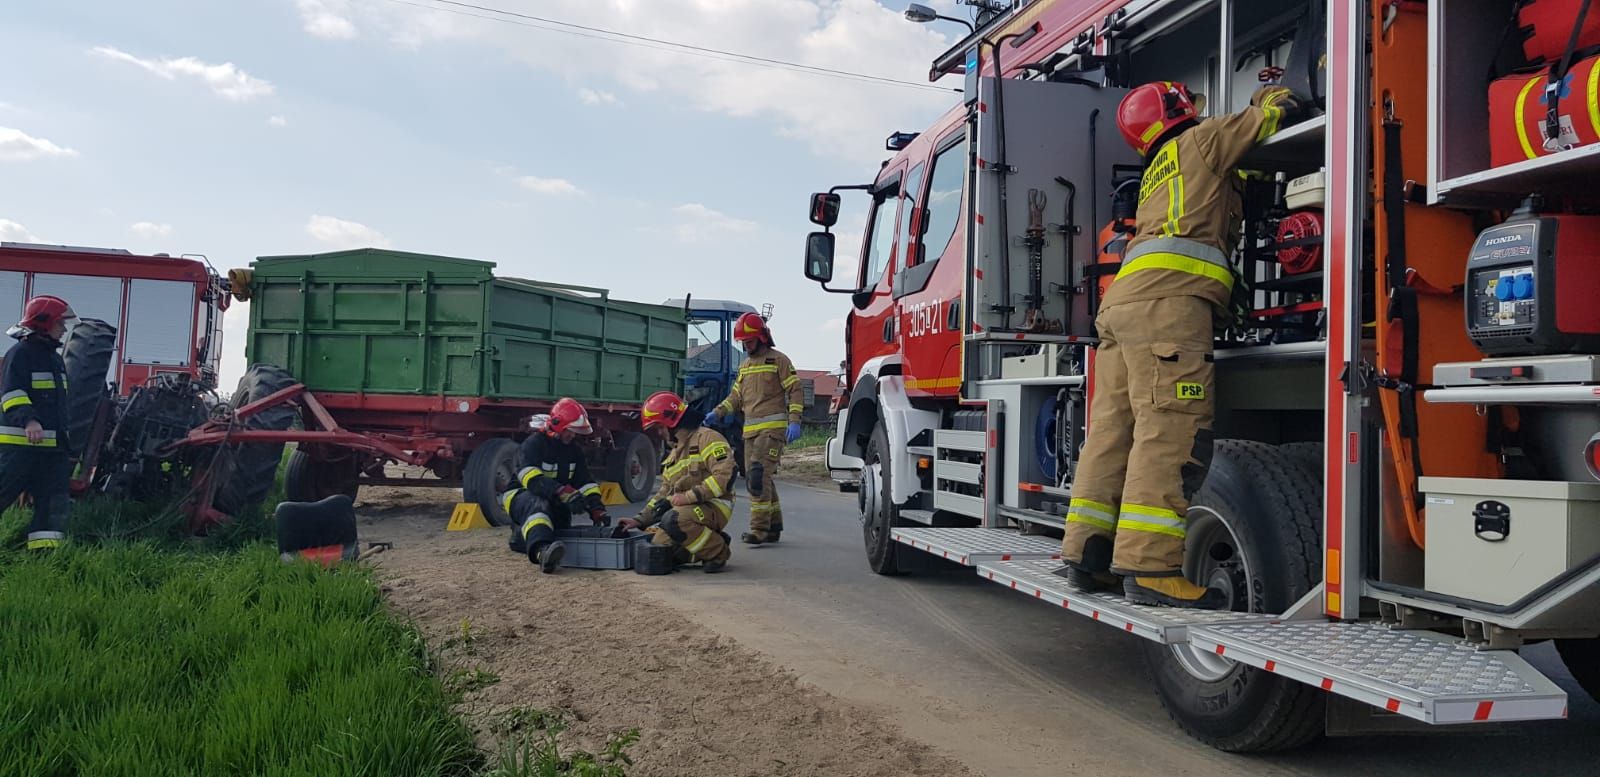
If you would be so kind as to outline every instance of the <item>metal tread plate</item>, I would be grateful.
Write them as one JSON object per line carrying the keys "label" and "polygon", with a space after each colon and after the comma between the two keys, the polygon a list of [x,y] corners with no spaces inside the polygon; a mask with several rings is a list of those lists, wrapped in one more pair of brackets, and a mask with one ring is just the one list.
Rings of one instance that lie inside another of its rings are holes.
{"label": "metal tread plate", "polygon": [[1476,649],[1453,638],[1424,631],[1401,631],[1370,623],[1308,621],[1264,624],[1219,624],[1190,629],[1189,639],[1192,646],[1426,723],[1445,724],[1566,718],[1567,695],[1513,651]]}
{"label": "metal tread plate", "polygon": [[1278,616],[1224,611],[1188,610],[1132,604],[1120,596],[1106,593],[1085,593],[1069,587],[1065,579],[1052,573],[1062,565],[1058,561],[1014,560],[978,563],[977,570],[980,577],[1054,604],[1091,619],[1162,644],[1180,644],[1189,641],[1189,628],[1200,625],[1224,623],[1271,623]]}
{"label": "metal tread plate", "polygon": [[973,566],[981,562],[1016,559],[1059,559],[1061,554],[1059,541],[1043,537],[1023,535],[1014,530],[986,528],[895,528],[890,531],[893,540],[967,566]]}

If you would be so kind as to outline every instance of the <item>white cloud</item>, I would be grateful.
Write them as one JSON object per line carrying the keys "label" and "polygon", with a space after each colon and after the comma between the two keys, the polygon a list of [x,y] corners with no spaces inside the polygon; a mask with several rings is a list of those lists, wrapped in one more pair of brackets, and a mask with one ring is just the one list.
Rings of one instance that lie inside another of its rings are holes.
{"label": "white cloud", "polygon": [[134,65],[148,72],[168,80],[175,80],[179,77],[194,78],[204,83],[214,93],[230,101],[241,102],[273,94],[275,89],[270,82],[247,74],[232,63],[210,64],[192,57],[158,59],[144,59],[112,47],[101,46],[93,48],[91,52],[111,60]]}
{"label": "white cloud", "polygon": [[[439,11],[424,11],[379,0],[351,0],[363,10],[362,18],[387,29],[390,39],[410,47],[447,43],[496,48],[532,69],[580,83],[604,79],[636,91],[659,91],[694,109],[727,116],[759,118],[773,122],[779,135],[802,140],[820,155],[866,162],[883,158],[882,138],[895,129],[918,129],[955,104],[955,94],[901,86],[865,83],[700,57],[648,47],[606,43]],[[591,0],[541,0],[539,15],[700,46],[732,49],[821,68],[834,68],[925,84],[930,60],[953,44],[954,25],[916,25],[874,0],[673,0],[595,2]]]}
{"label": "white cloud", "polygon": [[578,89],[578,96],[581,102],[586,105],[604,105],[621,106],[621,102],[615,95],[609,92],[591,89],[586,87]]}
{"label": "white cloud", "polygon": [[141,221],[130,226],[130,230],[140,237],[145,238],[166,237],[172,234],[173,228],[170,224]]}
{"label": "white cloud", "polygon": [[24,225],[8,219],[0,218],[0,242],[12,242],[35,243],[43,242],[41,238],[33,234]]}
{"label": "white cloud", "polygon": [[270,127],[281,128],[287,126],[287,119],[281,115],[272,115],[266,120]]}
{"label": "white cloud", "polygon": [[699,242],[723,235],[752,233],[757,230],[759,225],[755,222],[736,218],[698,203],[688,203],[676,207],[671,210],[679,220],[673,231],[682,242]]}
{"label": "white cloud", "polygon": [[846,322],[844,318],[835,318],[824,321],[819,328],[821,331],[833,333],[841,333],[844,331]]}
{"label": "white cloud", "polygon": [[43,157],[76,156],[78,152],[70,148],[60,146],[46,139],[33,137],[20,130],[7,127],[0,127],[0,161],[26,161]]}
{"label": "white cloud", "polygon": [[559,178],[544,178],[528,175],[514,177],[517,185],[524,189],[538,194],[558,196],[563,195],[575,195],[583,193],[580,188],[568,180]]}
{"label": "white cloud", "polygon": [[361,223],[320,215],[313,215],[304,229],[311,237],[336,249],[346,249],[368,247],[376,247],[385,248],[390,246],[390,240],[380,232]]}
{"label": "white cloud", "polygon": [[296,5],[299,11],[305,31],[314,37],[333,40],[345,40],[355,38],[358,34],[358,30],[349,16],[349,3],[345,0],[296,0]]}

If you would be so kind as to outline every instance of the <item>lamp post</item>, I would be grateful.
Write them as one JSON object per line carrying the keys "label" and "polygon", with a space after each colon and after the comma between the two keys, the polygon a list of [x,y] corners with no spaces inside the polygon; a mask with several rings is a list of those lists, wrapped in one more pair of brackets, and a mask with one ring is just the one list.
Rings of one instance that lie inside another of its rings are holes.
{"label": "lamp post", "polygon": [[970,33],[975,32],[975,27],[970,21],[937,13],[933,8],[921,4],[911,3],[903,13],[907,20],[917,23],[929,23],[937,20],[941,20],[959,23],[967,27]]}

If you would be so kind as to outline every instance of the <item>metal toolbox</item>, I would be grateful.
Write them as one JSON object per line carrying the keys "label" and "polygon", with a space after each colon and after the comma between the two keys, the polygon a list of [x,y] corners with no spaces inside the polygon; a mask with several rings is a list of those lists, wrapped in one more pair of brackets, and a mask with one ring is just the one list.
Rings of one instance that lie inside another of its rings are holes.
{"label": "metal toolbox", "polygon": [[625,538],[611,538],[612,527],[585,526],[560,530],[558,534],[566,549],[561,561],[561,567],[611,570],[632,569],[634,565],[633,556],[636,549],[648,541],[648,534],[632,529]]}
{"label": "metal toolbox", "polygon": [[1425,585],[1427,591],[1498,605],[1511,604],[1575,566],[1600,553],[1600,483],[1425,477],[1419,479],[1427,503]]}

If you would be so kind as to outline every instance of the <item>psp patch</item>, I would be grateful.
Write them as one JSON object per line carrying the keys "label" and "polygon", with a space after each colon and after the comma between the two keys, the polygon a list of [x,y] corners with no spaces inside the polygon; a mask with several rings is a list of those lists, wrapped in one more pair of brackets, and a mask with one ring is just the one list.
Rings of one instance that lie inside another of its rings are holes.
{"label": "psp patch", "polygon": [[1181,400],[1189,401],[1204,400],[1206,397],[1206,390],[1204,385],[1200,383],[1188,382],[1180,382],[1176,384],[1176,399]]}

